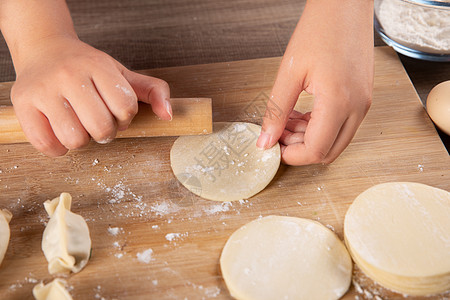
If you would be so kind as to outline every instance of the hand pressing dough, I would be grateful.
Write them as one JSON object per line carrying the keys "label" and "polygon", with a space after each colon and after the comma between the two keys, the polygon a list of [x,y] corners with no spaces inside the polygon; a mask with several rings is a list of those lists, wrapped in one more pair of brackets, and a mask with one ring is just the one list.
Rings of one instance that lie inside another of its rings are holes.
{"label": "hand pressing dough", "polygon": [[45,202],[44,206],[50,217],[50,219],[44,231],[42,242],[42,249],[48,262],[48,270],[50,274],[68,273],[73,272],[79,272],[87,263],[90,257],[91,243],[88,226],[83,218],[79,215],[75,214],[70,211],[72,197],[67,193],[62,193],[59,197]]}
{"label": "hand pressing dough", "polygon": [[178,180],[190,191],[203,198],[219,201],[230,201],[246,199],[258,193],[268,185],[275,175],[280,165],[280,147],[278,143],[270,149],[264,150],[256,148],[256,142],[262,127],[254,124],[237,122],[233,123],[222,122],[214,124],[214,134],[199,136],[182,136],[175,141],[170,153],[171,165],[173,171]]}
{"label": "hand pressing dough", "polygon": [[357,197],[346,213],[344,229],[346,243],[351,254],[356,263],[367,275],[386,288],[402,293],[412,295],[427,295],[439,293],[450,289],[450,193],[446,191],[422,184],[406,182],[391,182],[377,185],[368,189]]}
{"label": "hand pressing dough", "polygon": [[339,299],[348,289],[351,281],[352,269],[352,263],[349,255],[343,244],[332,231],[315,221],[299,218],[279,216],[268,216],[251,222],[245,225],[232,234],[224,247],[220,260],[220,264],[223,277],[231,295],[237,299],[243,300],[314,299]]}
{"label": "hand pressing dough", "polygon": [[0,264],[2,262],[9,244],[10,236],[10,232],[9,223],[12,217],[12,215],[8,210],[4,209],[0,211]]}
{"label": "hand pressing dough", "polygon": [[66,283],[63,279],[56,278],[51,282],[46,285],[45,286],[42,282],[33,288],[33,295],[36,300],[72,300],[72,298],[68,291],[65,288]]}

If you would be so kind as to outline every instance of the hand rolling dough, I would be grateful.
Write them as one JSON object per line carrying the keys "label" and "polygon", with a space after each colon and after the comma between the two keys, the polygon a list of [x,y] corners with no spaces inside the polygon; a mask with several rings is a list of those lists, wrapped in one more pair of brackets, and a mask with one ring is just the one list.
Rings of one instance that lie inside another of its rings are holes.
{"label": "hand rolling dough", "polygon": [[176,177],[187,189],[203,198],[220,201],[231,201],[249,198],[258,193],[268,185],[275,175],[280,165],[280,147],[278,143],[270,149],[264,150],[256,148],[256,141],[262,128],[256,124],[238,122],[232,123],[214,123],[214,134],[199,136],[182,136],[175,141],[170,153],[171,167]]}
{"label": "hand rolling dough", "polygon": [[446,191],[422,184],[407,182],[391,182],[377,185],[366,190],[357,197],[346,213],[344,228],[346,244],[357,265],[370,277],[381,285],[398,292],[411,295],[428,295],[442,292],[450,289],[450,193]]}
{"label": "hand rolling dough", "polygon": [[237,299],[244,300],[313,299],[339,299],[348,289],[351,281],[352,269],[352,263],[349,255],[343,244],[332,231],[315,221],[299,218],[279,216],[269,216],[251,222],[243,226],[232,234],[224,247],[220,260],[221,271],[226,284],[232,296]]}

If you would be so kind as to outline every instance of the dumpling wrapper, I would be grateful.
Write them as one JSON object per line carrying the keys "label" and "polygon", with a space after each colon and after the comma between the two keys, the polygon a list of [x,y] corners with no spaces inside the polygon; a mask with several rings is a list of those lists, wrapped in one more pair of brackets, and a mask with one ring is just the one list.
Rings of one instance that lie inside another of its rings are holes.
{"label": "dumpling wrapper", "polygon": [[67,193],[62,193],[59,197],[45,202],[44,206],[50,217],[50,219],[44,231],[42,242],[42,249],[48,262],[48,270],[50,274],[66,274],[72,272],[77,273],[86,265],[90,257],[91,247],[91,240],[89,234],[89,229],[85,220],[80,215],[70,212],[72,196]]}
{"label": "dumpling wrapper", "polygon": [[46,285],[45,286],[42,282],[33,288],[33,295],[36,300],[72,300],[72,298],[68,291],[65,288],[66,283],[63,279],[56,278],[51,282]]}
{"label": "dumpling wrapper", "polygon": [[10,238],[10,230],[9,223],[12,217],[12,215],[8,210],[4,209],[0,211],[0,265],[2,262],[4,257],[7,250]]}
{"label": "dumpling wrapper", "polygon": [[203,198],[218,201],[235,201],[250,198],[264,189],[274,177],[280,165],[281,154],[278,142],[271,149],[263,150],[256,147],[256,143],[262,126],[256,124],[241,122],[216,122],[214,126],[214,133],[208,135],[192,136],[181,136],[174,143],[170,153],[171,167],[176,178],[191,192]]}
{"label": "dumpling wrapper", "polygon": [[234,232],[228,240],[222,252],[220,259],[221,272],[227,287],[234,298],[241,300],[268,300],[289,299],[293,300],[328,299],[338,299],[345,294],[351,284],[352,268],[351,258],[344,245],[332,231],[316,221],[301,218],[281,216],[269,216],[257,219],[243,226]]}
{"label": "dumpling wrapper", "polygon": [[450,289],[450,193],[444,190],[418,183],[410,182],[389,182],[376,185],[361,193],[351,205],[346,214],[344,224],[344,235],[349,250],[357,265],[370,277],[382,286],[400,293],[417,296],[422,296],[440,293]]}

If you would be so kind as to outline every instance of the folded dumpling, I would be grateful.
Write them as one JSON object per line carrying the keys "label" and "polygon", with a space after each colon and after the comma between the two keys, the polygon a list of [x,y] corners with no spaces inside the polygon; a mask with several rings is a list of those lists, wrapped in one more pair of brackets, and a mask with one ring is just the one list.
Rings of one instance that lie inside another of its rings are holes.
{"label": "folded dumpling", "polygon": [[62,273],[79,272],[87,263],[90,257],[91,245],[91,240],[89,234],[89,230],[85,220],[80,215],[70,212],[72,196],[67,193],[62,193],[59,197],[52,200],[47,200],[44,204],[45,209],[49,215],[50,219],[44,231],[42,242],[42,249],[48,262],[48,270],[50,274],[58,274]]}
{"label": "folded dumpling", "polygon": [[10,232],[9,223],[11,219],[12,215],[8,210],[4,209],[0,211],[0,265],[3,260],[5,254],[8,247],[10,236]]}
{"label": "folded dumpling", "polygon": [[45,286],[42,282],[34,287],[32,292],[36,300],[72,300],[72,298],[68,291],[64,288],[66,283],[63,279],[56,278],[51,282],[46,285]]}

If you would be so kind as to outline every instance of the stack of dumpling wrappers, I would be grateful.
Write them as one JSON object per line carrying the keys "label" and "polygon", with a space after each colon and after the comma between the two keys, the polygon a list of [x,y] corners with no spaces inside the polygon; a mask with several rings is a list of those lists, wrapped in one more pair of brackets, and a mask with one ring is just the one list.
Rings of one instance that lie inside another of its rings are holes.
{"label": "stack of dumpling wrappers", "polygon": [[353,259],[361,270],[379,284],[391,290],[409,295],[420,296],[438,294],[450,290],[450,193],[444,190],[417,183],[398,182],[381,184],[370,188],[358,196],[346,214],[344,228],[346,245]]}

